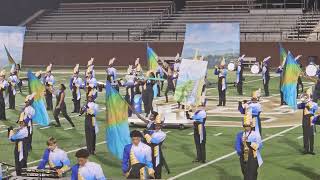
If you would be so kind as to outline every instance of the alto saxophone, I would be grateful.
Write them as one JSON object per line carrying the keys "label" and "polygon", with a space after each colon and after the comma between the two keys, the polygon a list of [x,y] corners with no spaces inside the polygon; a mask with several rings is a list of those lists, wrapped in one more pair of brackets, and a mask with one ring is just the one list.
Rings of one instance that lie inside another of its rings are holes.
{"label": "alto saxophone", "polygon": [[246,141],[247,141],[247,139],[245,136],[243,139],[243,157],[245,162],[249,161],[248,160],[249,154],[249,148]]}

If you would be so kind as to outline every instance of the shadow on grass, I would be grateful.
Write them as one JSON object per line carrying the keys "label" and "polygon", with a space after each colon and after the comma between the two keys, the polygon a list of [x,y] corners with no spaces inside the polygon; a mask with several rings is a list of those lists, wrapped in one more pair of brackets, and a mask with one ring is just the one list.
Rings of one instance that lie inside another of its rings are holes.
{"label": "shadow on grass", "polygon": [[309,168],[304,166],[303,164],[297,163],[295,164],[292,165],[294,166],[287,168],[287,169],[295,171],[300,173],[309,179],[314,180],[318,180],[320,176],[320,174],[319,173],[315,173],[314,169]]}

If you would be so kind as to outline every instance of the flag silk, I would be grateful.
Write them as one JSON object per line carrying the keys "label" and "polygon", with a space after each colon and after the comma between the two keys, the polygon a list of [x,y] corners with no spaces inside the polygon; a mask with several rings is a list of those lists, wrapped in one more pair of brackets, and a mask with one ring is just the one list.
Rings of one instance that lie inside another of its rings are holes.
{"label": "flag silk", "polygon": [[158,57],[156,53],[155,53],[151,47],[147,46],[147,57],[149,65],[149,70],[152,70],[150,71],[156,72],[158,67],[158,62],[157,64]]}
{"label": "flag silk", "polygon": [[35,114],[32,120],[41,126],[48,126],[49,124],[49,117],[46,108],[44,100],[44,95],[45,87],[37,77],[30,71],[28,71],[28,82],[29,90],[30,94],[35,93],[34,100],[32,106],[35,110]]}
{"label": "flag silk", "polygon": [[119,159],[122,160],[123,152],[125,146],[131,142],[130,137],[130,133],[128,123],[128,105],[126,101],[122,97],[111,85],[107,80],[106,83],[106,94],[105,98],[106,108],[106,121],[107,125],[106,130],[106,138],[107,146],[110,152]]}
{"label": "flag silk", "polygon": [[296,109],[297,107],[297,99],[296,101],[297,94],[297,90],[296,85],[297,87],[297,81],[299,76],[301,72],[301,69],[299,65],[295,60],[295,58],[291,52],[288,52],[285,63],[283,69],[283,79],[281,89],[283,93],[283,96],[284,100],[287,104],[289,106],[293,109]]}
{"label": "flag silk", "polygon": [[281,43],[279,43],[280,58],[281,64],[283,66],[284,66],[286,58],[287,58],[287,53],[285,49],[283,47]]}
{"label": "flag silk", "polygon": [[11,64],[16,64],[14,60],[8,50],[6,46],[4,45],[5,50],[8,58],[9,64],[10,64],[13,65]]}

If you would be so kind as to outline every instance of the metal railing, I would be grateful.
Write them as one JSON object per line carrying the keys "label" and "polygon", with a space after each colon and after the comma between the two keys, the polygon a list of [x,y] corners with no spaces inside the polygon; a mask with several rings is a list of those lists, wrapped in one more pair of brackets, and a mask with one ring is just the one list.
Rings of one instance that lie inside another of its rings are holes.
{"label": "metal railing", "polygon": [[[128,29],[127,31],[117,32],[118,31],[110,32],[55,32],[26,32],[26,41],[63,41],[77,41],[81,42],[88,41],[183,41],[185,33],[184,31],[175,31],[167,32],[155,31],[146,33],[140,36],[136,36],[139,32]],[[290,32],[272,31],[264,31],[266,32],[258,31],[252,31],[248,32],[240,32],[241,41],[280,41],[301,40],[305,40],[307,36],[311,35],[303,32],[297,31],[294,33]],[[313,40],[316,41],[320,41],[320,31],[318,32],[311,32],[316,34]]]}

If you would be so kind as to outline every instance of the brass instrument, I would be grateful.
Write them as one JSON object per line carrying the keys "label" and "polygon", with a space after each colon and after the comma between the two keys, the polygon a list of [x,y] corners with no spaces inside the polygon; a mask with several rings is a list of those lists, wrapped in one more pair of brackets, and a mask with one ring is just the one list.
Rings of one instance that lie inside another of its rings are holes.
{"label": "brass instrument", "polygon": [[247,136],[246,138],[244,133],[242,140],[243,146],[243,158],[246,163],[248,161],[249,153],[249,148],[247,144]]}

